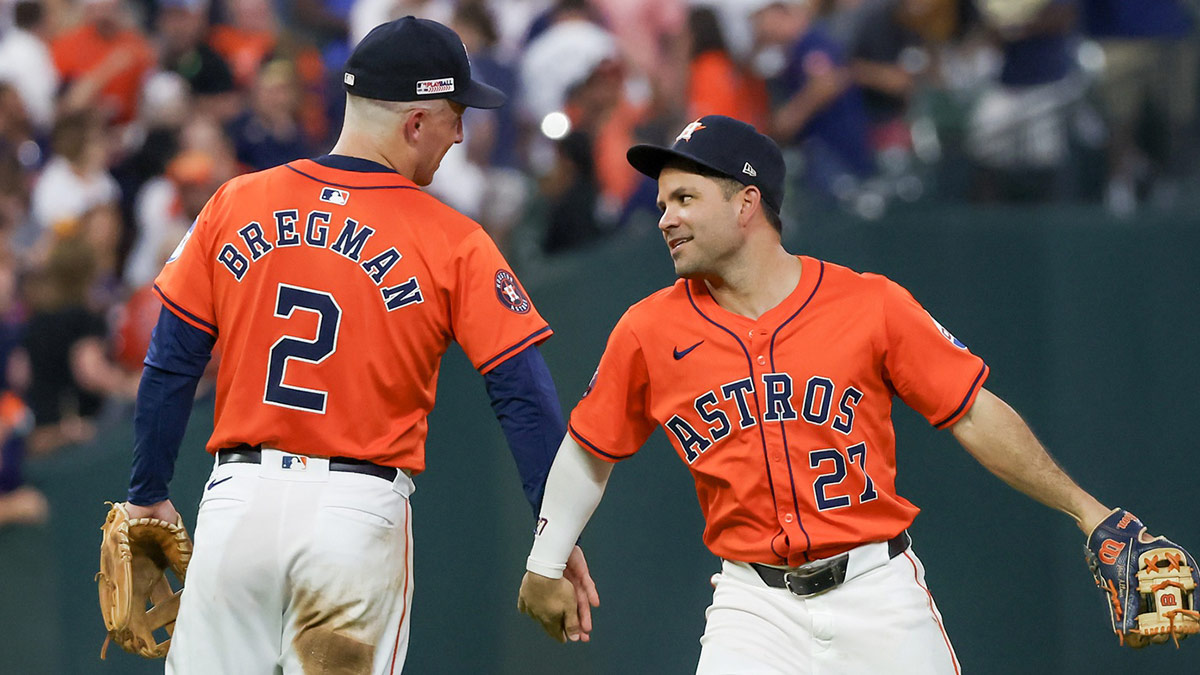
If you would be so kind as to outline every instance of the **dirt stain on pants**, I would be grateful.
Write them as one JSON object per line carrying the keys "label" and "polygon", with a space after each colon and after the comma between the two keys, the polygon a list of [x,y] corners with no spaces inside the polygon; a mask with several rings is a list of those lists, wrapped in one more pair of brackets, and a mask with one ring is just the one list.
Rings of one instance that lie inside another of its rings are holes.
{"label": "dirt stain on pants", "polygon": [[293,645],[305,675],[358,675],[372,673],[375,645],[359,639],[364,628],[363,624],[357,619],[354,602],[328,602],[319,592],[298,590],[294,596],[296,634]]}

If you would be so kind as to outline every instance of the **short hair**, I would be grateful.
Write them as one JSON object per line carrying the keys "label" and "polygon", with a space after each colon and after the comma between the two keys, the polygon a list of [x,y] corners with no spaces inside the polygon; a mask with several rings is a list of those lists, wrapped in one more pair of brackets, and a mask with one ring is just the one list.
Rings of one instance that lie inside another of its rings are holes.
{"label": "short hair", "polygon": [[[721,189],[724,199],[729,200],[748,185],[721,172],[699,163],[684,158],[673,157],[664,164],[663,169],[672,168],[706,177],[716,182]],[[779,213],[763,199],[760,198],[760,206],[769,224],[782,235],[782,223]]]}
{"label": "short hair", "polygon": [[353,117],[357,122],[369,125],[388,127],[396,123],[396,118],[418,109],[432,111],[441,99],[433,99],[425,101],[388,101],[359,96],[347,92],[346,99],[346,111],[347,117]]}

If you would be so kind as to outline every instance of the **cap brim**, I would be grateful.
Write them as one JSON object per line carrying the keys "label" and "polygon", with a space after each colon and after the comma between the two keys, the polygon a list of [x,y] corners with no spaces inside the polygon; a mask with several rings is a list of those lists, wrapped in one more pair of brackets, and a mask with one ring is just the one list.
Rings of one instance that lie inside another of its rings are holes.
{"label": "cap brim", "polygon": [[498,89],[474,80],[471,80],[461,93],[448,97],[452,101],[471,108],[491,109],[504,105],[508,96]]}
{"label": "cap brim", "polygon": [[646,144],[640,144],[632,147],[627,151],[627,161],[638,171],[656,180],[664,166],[673,159],[682,159],[705,167],[723,175],[727,175],[725,171],[691,155],[668,148]]}

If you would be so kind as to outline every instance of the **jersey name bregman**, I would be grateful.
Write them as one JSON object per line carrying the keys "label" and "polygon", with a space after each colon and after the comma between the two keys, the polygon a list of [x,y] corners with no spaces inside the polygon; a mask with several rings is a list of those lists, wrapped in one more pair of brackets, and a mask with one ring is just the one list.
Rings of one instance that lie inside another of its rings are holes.
{"label": "jersey name bregman", "polygon": [[[829,377],[811,376],[804,387],[803,398],[799,406],[794,405],[793,378],[787,373],[761,373],[762,397],[761,421],[750,408],[759,409],[754,380],[746,378],[727,383],[706,392],[694,399],[693,409],[705,426],[701,426],[702,431],[677,413],[663,425],[678,441],[688,463],[692,463],[713,446],[730,435],[733,429],[729,413],[736,414],[739,429],[748,429],[761,422],[780,422],[801,419],[810,424],[821,426],[827,424],[842,435],[849,435],[853,429],[856,408],[863,398],[863,392],[852,386],[845,387],[838,398],[838,388]],[[733,402],[733,406],[720,406],[722,402]]]}
{"label": "jersey name bregman", "polygon": [[237,231],[239,241],[225,243],[217,254],[216,259],[237,281],[241,281],[253,263],[275,249],[303,246],[332,251],[355,263],[367,274],[379,290],[388,312],[424,301],[415,275],[393,286],[383,285],[389,273],[404,256],[393,246],[364,260],[363,252],[368,242],[375,233],[374,229],[347,216],[336,238],[330,236],[331,213],[317,210],[309,212],[302,223],[297,209],[274,211],[273,236],[269,242],[267,233],[259,222],[251,221]]}

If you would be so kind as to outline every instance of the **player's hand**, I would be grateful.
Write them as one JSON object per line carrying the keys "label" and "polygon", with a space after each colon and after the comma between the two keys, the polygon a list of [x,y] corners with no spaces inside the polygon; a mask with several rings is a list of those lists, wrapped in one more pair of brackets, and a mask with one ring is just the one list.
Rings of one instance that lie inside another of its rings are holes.
{"label": "player's hand", "polygon": [[126,503],[126,509],[131,519],[143,518],[147,517],[159,519],[173,525],[177,523],[179,515],[169,499],[147,506],[140,506],[130,503]]}
{"label": "player's hand", "polygon": [[590,633],[593,627],[591,613],[591,607],[599,607],[600,601],[595,584],[591,577],[582,549],[577,544],[569,556],[563,575],[574,586],[581,631],[580,640],[587,643],[590,639]]}
{"label": "player's hand", "polygon": [[540,623],[547,634],[561,643],[568,641],[580,641],[582,632],[580,626],[575,588],[567,578],[551,579],[527,570],[522,581],[517,605],[519,611],[528,615]]}

